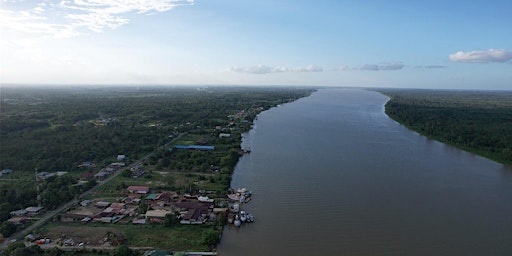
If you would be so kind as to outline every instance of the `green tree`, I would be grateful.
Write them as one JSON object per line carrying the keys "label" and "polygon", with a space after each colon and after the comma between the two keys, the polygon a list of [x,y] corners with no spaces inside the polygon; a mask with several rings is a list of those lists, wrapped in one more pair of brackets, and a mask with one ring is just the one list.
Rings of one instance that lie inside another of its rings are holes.
{"label": "green tree", "polygon": [[177,225],[179,222],[178,217],[174,214],[167,214],[165,217],[164,222],[164,226],[169,227],[171,227]]}
{"label": "green tree", "polygon": [[3,223],[1,227],[1,233],[4,238],[6,238],[15,233],[17,228],[16,227],[14,224],[8,221],[3,222]]}
{"label": "green tree", "polygon": [[128,247],[124,245],[119,245],[109,254],[112,256],[138,256],[139,254],[137,251],[133,250]]}
{"label": "green tree", "polygon": [[218,231],[211,229],[209,229],[202,232],[201,241],[204,245],[209,246],[213,246],[217,245],[220,241],[220,231]]}

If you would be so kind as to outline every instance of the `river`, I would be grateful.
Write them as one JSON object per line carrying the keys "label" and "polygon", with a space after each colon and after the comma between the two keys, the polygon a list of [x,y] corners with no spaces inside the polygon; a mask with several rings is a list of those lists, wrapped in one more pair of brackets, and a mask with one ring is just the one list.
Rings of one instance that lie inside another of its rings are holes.
{"label": "river", "polygon": [[512,169],[491,161],[426,138],[406,128],[388,117],[384,112],[384,105],[388,98],[379,93],[363,89],[320,89],[310,96],[261,113],[255,123],[255,127],[244,137],[243,146],[251,148],[252,152],[243,156],[236,167],[231,187],[246,187],[254,192],[253,200],[242,208],[255,215],[256,222],[238,228],[226,226],[218,252],[222,256],[258,255],[512,255]]}

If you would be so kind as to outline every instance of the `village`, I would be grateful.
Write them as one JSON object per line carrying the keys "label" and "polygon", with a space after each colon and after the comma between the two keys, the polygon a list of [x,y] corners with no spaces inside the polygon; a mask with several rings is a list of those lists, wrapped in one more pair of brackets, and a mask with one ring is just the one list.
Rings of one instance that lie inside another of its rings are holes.
{"label": "village", "polygon": [[[313,90],[292,88],[280,89],[271,88],[250,90],[231,88],[184,89],[162,88],[140,92],[129,88],[102,93],[94,91],[74,97],[75,91],[44,95],[44,103],[35,105],[29,100],[20,105],[8,104],[12,113],[22,113],[31,123],[18,123],[15,118],[6,123],[3,145],[0,182],[3,187],[0,208],[1,226],[0,250],[22,249],[33,254],[35,246],[45,251],[62,250],[85,255],[93,250],[104,253],[119,249],[131,249],[139,252],[157,250],[210,252],[215,253],[225,225],[242,227],[255,220],[254,216],[246,211],[245,205],[251,201],[251,190],[231,187],[231,177],[240,157],[251,152],[250,148],[241,148],[242,134],[250,130],[255,119],[260,112],[307,95]],[[40,113],[47,113],[40,122]],[[17,115],[5,115],[10,118]]]}
{"label": "village", "polygon": [[[228,223],[238,227],[245,223],[254,222],[254,216],[244,211],[242,207],[251,200],[252,193],[246,189],[219,191],[219,186],[214,186],[212,190],[199,189],[200,185],[206,183],[204,177],[209,177],[210,182],[220,173],[220,166],[210,165],[206,173],[191,175],[185,172],[175,175],[187,177],[194,183],[188,183],[190,188],[185,192],[168,189],[161,180],[169,179],[170,172],[155,171],[155,167],[143,162],[132,163],[127,156],[119,154],[115,161],[98,170],[97,165],[91,161],[82,162],[78,167],[84,171],[79,175],[77,185],[96,184],[97,188],[89,193],[85,193],[68,205],[63,211],[56,214],[48,226],[57,225],[61,228],[69,225],[68,232],[43,228],[25,235],[24,239],[26,246],[39,245],[43,248],[57,247],[62,249],[85,248],[111,249],[120,244],[126,243],[126,237],[115,228],[121,226],[141,227],[157,225],[167,227],[179,225],[195,225],[211,227],[218,231],[210,234],[218,238],[212,239],[211,246],[219,241],[222,227]],[[37,220],[48,211],[39,205],[11,211],[11,218],[7,221],[17,226],[25,226]],[[182,154],[212,154],[217,147],[204,144],[209,141],[203,136],[188,135],[185,139],[196,138],[196,145],[174,145],[167,150],[182,151]],[[228,128],[217,126],[213,128],[218,143],[231,138],[234,123],[230,121]],[[36,184],[68,174],[68,172],[36,172]],[[94,229],[112,227],[108,232],[86,235],[76,229],[76,224]],[[236,150],[237,155],[249,153],[248,149]],[[9,175],[13,170],[4,170],[3,175]],[[147,249],[158,249],[159,246],[147,246]],[[114,186],[109,183],[119,183],[123,184]],[[243,111],[236,116],[243,116]],[[176,134],[176,138],[184,136]]]}

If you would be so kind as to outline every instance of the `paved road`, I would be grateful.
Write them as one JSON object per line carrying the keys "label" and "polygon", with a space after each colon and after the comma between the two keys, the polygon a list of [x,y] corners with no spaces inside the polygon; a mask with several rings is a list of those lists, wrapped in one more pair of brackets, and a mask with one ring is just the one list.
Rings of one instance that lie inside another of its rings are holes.
{"label": "paved road", "polygon": [[[19,240],[24,239],[24,236],[34,230],[40,227],[57,214],[63,211],[71,206],[75,205],[79,203],[79,199],[73,199],[54,210],[46,212],[41,218],[29,226],[20,231],[13,234],[8,238],[5,238],[3,242],[0,245],[0,250],[5,249],[8,245],[11,240],[15,239]],[[148,158],[158,150],[167,147],[181,137],[184,134],[180,134],[174,138],[169,142],[159,147],[133,163],[129,165],[122,168],[98,183],[97,185],[81,194],[80,194],[79,198],[82,198],[87,195],[94,193],[97,189],[103,185],[116,177],[122,173],[124,169],[129,169],[139,163],[142,162]]]}

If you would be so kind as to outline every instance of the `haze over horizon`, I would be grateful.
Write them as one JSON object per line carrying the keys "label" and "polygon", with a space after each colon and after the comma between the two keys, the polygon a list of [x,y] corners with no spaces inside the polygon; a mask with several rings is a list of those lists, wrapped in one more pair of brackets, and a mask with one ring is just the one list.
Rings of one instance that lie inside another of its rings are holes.
{"label": "haze over horizon", "polygon": [[0,0],[0,85],[12,84],[101,85],[298,85],[423,88],[495,90],[512,90],[512,1],[496,0],[463,2],[457,1],[383,1],[373,0],[351,1],[324,1],[282,0],[278,1],[194,0],[157,0],[153,1],[121,0],[42,0],[36,1]]}

